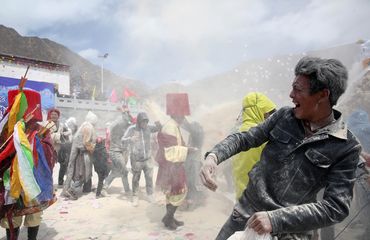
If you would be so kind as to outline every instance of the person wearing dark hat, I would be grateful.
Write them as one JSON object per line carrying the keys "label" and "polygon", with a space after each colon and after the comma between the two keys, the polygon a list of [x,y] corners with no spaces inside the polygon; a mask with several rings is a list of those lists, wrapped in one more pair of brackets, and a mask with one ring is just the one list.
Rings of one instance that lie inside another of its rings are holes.
{"label": "person wearing dark hat", "polygon": [[158,149],[156,157],[159,167],[157,176],[156,185],[162,189],[166,196],[166,215],[161,219],[167,229],[175,230],[180,226],[184,225],[184,222],[176,220],[174,216],[177,209],[184,201],[187,193],[186,178],[184,163],[187,157],[189,151],[195,150],[195,148],[186,146],[180,130],[180,125],[186,120],[185,116],[190,115],[190,111],[188,99],[188,95],[185,93],[176,93],[172,94],[166,94],[167,114],[171,117],[163,126],[157,135],[158,143]]}
{"label": "person wearing dark hat", "polygon": [[[347,70],[340,61],[333,59],[324,59],[312,57],[303,57],[297,64],[295,68],[295,77],[292,83],[292,89],[289,96],[295,106],[281,108],[260,124],[243,132],[231,134],[206,153],[201,173],[201,178],[205,186],[214,191],[218,188],[214,178],[217,166],[237,153],[259,146],[266,142],[266,146],[262,151],[260,160],[253,167],[249,173],[249,180],[248,184],[216,238],[218,240],[226,240],[237,231],[244,231],[247,227],[261,235],[268,234],[279,240],[286,239],[307,240],[312,239],[314,230],[332,225],[342,221],[348,216],[353,193],[353,189],[361,147],[355,136],[348,130],[341,113],[333,108],[346,89],[348,76]],[[320,190],[324,190],[323,199],[318,199],[317,195]]]}

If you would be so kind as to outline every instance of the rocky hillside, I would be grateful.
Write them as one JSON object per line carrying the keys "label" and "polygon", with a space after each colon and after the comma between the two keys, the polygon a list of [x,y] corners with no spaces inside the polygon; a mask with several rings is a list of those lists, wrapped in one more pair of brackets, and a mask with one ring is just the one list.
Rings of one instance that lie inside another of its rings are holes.
{"label": "rocky hillside", "polygon": [[[0,25],[0,53],[8,54],[18,56],[68,65],[70,66],[71,86],[79,85],[86,86],[100,86],[101,72],[100,66],[95,65],[69,49],[62,45],[45,38],[33,37],[24,37],[17,33],[16,30]],[[114,85],[119,85],[128,87],[141,94],[146,94],[147,88],[142,82],[121,77],[105,69],[104,74],[105,86]]]}
{"label": "rocky hillside", "polygon": [[[341,46],[304,53],[279,56],[273,56],[269,58],[252,60],[244,62],[230,70],[221,74],[194,81],[190,84],[185,85],[178,82],[166,83],[154,89],[149,89],[142,82],[120,77],[105,69],[105,83],[117,86],[127,86],[136,92],[146,100],[143,108],[155,119],[165,120],[165,94],[172,92],[188,92],[190,101],[192,114],[191,119],[199,121],[208,128],[206,132],[214,132],[213,140],[218,139],[230,131],[241,108],[241,101],[244,95],[252,91],[259,91],[264,93],[280,106],[292,104],[289,97],[290,86],[294,76],[294,67],[299,59],[306,55],[340,59],[348,69],[350,74],[349,89],[341,100],[338,107],[347,112],[360,107],[370,112],[368,103],[370,99],[369,74],[365,72],[361,65],[361,48],[359,44],[354,43]],[[100,67],[91,63],[62,45],[55,42],[37,37],[24,37],[20,35],[13,29],[0,25],[0,52],[63,64],[71,66],[71,84],[92,85],[100,86]]]}

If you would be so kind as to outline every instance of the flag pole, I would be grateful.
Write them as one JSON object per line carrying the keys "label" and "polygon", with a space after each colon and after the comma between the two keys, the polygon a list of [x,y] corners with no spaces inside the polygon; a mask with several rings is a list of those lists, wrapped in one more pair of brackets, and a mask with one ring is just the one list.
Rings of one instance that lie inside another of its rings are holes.
{"label": "flag pole", "polygon": [[28,65],[25,73],[23,77],[21,77],[21,80],[18,87],[19,87],[19,90],[22,91],[25,84],[27,80],[26,76],[27,76],[28,71],[30,67],[30,65]]}

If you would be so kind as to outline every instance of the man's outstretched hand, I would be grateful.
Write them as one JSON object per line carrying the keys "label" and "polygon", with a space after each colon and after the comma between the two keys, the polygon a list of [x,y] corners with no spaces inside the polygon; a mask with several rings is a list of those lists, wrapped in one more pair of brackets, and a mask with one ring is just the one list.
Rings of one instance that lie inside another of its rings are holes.
{"label": "man's outstretched hand", "polygon": [[200,176],[202,183],[209,189],[213,191],[215,191],[217,188],[216,180],[215,180],[217,164],[216,165],[217,160],[215,155],[211,154],[209,154],[204,161],[204,163],[201,169]]}
{"label": "man's outstretched hand", "polygon": [[260,235],[265,234],[271,233],[272,231],[272,225],[269,217],[267,213],[268,212],[255,212],[250,218],[247,223],[247,225]]}

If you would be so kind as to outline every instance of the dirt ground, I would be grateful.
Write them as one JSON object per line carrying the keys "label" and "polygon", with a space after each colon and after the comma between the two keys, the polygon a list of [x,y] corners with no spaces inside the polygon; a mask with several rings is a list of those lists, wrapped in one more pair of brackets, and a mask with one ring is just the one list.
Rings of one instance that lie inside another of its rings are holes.
{"label": "dirt ground", "polygon": [[[206,199],[202,205],[193,210],[180,209],[176,213],[176,218],[185,222],[185,226],[179,228],[175,231],[166,230],[160,220],[165,212],[165,198],[161,192],[155,192],[155,203],[149,203],[146,198],[143,175],[140,184],[139,207],[132,206],[131,199],[126,197],[122,192],[122,186],[121,179],[116,178],[109,189],[107,197],[96,199],[94,191],[84,195],[75,201],[67,200],[59,196],[61,189],[57,189],[58,201],[44,212],[38,236],[38,240],[213,240],[231,212],[233,205],[233,194],[223,191],[227,187],[223,178],[219,178],[220,188],[214,193],[205,189]],[[348,240],[361,240],[370,239],[361,237],[367,223],[354,221],[335,239]],[[356,212],[352,210],[350,216],[341,224],[335,227],[335,235],[339,234],[343,227],[348,224]],[[21,228],[19,239],[27,239],[27,228]],[[56,182],[59,165],[55,166],[54,173],[54,182]],[[5,229],[0,234],[0,240],[5,240]],[[97,183],[97,176],[93,175],[93,188]],[[156,175],[156,166],[153,174]]]}
{"label": "dirt ground", "polygon": [[[155,192],[155,203],[150,203],[146,200],[145,183],[142,176],[140,185],[141,191],[139,197],[139,207],[132,206],[131,199],[127,198],[122,192],[122,186],[121,179],[116,178],[109,189],[107,197],[96,199],[94,191],[84,195],[75,201],[67,200],[59,196],[61,189],[57,190],[58,201],[43,212],[43,217],[38,236],[38,240],[79,240],[85,239],[108,240],[188,240],[202,239],[201,240],[214,239],[223,223],[224,223],[231,211],[233,205],[232,201],[219,192],[214,193],[207,191],[208,195],[203,205],[191,211],[183,209],[178,210],[175,215],[178,219],[185,222],[185,226],[179,228],[175,231],[171,231],[164,228],[161,220],[165,213],[165,196],[160,192]],[[27,239],[27,228],[21,228],[19,239]],[[54,183],[56,180],[58,169],[58,164],[54,169]],[[97,186],[97,176],[93,175],[93,187]],[[0,232],[0,240],[5,239],[5,230]]]}

